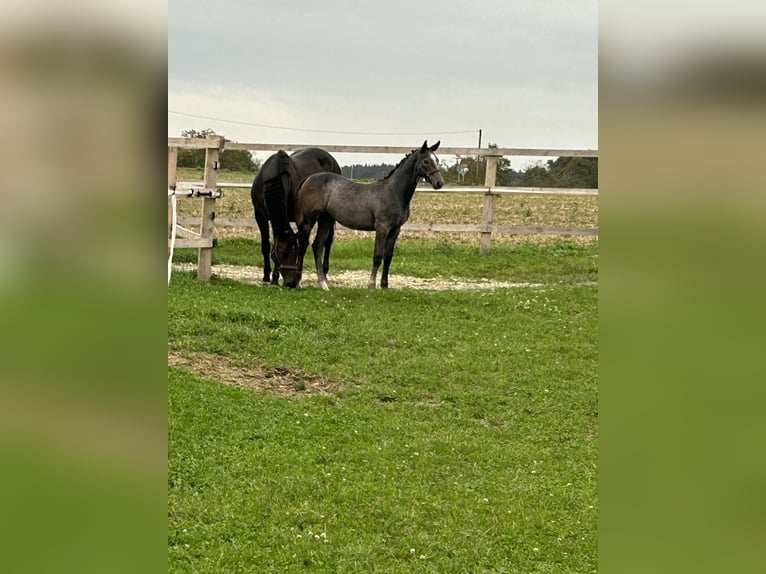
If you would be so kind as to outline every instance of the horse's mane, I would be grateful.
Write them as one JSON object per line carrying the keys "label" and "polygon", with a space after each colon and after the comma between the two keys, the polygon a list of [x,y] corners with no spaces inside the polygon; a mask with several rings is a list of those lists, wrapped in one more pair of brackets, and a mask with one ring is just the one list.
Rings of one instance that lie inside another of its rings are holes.
{"label": "horse's mane", "polygon": [[398,164],[383,178],[378,181],[383,181],[389,178],[407,159],[413,154],[419,150],[417,149],[413,149],[403,157]]}

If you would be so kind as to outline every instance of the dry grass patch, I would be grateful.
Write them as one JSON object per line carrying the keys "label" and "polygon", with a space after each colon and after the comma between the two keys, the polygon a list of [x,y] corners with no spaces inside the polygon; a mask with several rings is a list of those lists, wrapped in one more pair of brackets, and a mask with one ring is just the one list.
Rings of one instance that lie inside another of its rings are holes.
{"label": "dry grass patch", "polygon": [[[598,227],[598,196],[526,195],[500,195],[496,197],[493,222],[500,225],[589,228]],[[481,222],[483,195],[474,193],[432,193],[420,192],[415,194],[411,206],[410,223],[451,224],[477,224]],[[222,198],[217,201],[217,216],[221,218],[240,219],[254,219],[249,189],[226,189]],[[454,241],[461,243],[475,243],[479,236],[475,233],[412,232],[403,232],[402,238],[435,239]],[[240,237],[254,238],[258,236],[257,229],[216,226],[216,236],[221,238]],[[509,243],[533,241],[546,242],[546,236],[514,236],[506,234],[493,234],[492,242]],[[200,216],[202,204],[200,200],[182,200],[178,202],[179,216]],[[337,237],[367,237],[370,233],[339,230]],[[586,236],[576,240],[583,243],[597,241],[596,237]]]}
{"label": "dry grass patch", "polygon": [[282,366],[268,368],[260,365],[239,366],[234,364],[229,357],[205,352],[183,352],[168,350],[168,365],[181,368],[198,376],[223,383],[282,396],[329,395],[341,387],[340,383],[317,375],[311,375],[299,370]]}

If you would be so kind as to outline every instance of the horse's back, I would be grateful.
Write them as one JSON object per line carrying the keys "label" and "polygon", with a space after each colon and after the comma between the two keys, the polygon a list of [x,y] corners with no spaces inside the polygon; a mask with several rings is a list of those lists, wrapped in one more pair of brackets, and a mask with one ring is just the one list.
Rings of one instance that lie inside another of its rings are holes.
{"label": "horse's back", "polygon": [[305,201],[309,198],[320,198],[318,197],[328,198],[335,186],[335,182],[339,179],[345,179],[341,175],[329,172],[320,172],[309,175],[303,182],[298,191],[298,197]]}
{"label": "horse's back", "polygon": [[315,173],[328,172],[337,174],[341,174],[341,168],[333,156],[328,152],[321,148],[313,147],[315,148],[305,148],[297,151],[291,156],[297,167],[302,178],[303,179]]}

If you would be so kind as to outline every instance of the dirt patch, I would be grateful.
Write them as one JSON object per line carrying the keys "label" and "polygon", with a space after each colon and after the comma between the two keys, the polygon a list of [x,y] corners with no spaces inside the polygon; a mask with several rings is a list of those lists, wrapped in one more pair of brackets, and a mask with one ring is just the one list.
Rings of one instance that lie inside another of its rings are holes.
{"label": "dirt patch", "polygon": [[[393,274],[389,276],[389,286],[394,289],[401,288],[408,288],[424,290],[482,290],[504,288],[543,288],[549,285],[542,283],[499,281],[485,279],[473,280],[446,277],[422,278]],[[263,273],[262,267],[219,264],[212,266],[212,272],[219,277],[233,279],[247,284],[264,285],[261,281]],[[367,288],[370,272],[363,270],[331,272],[328,279],[329,286]],[[316,288],[316,272],[305,268],[300,288]],[[179,263],[173,265],[173,269],[179,271],[191,271],[196,270],[196,264],[190,263]],[[596,285],[596,282],[580,282],[575,285]]]}
{"label": "dirt patch", "polygon": [[168,365],[179,367],[201,377],[236,386],[284,396],[329,395],[341,387],[341,383],[320,376],[308,374],[296,369],[281,367],[270,368],[259,365],[241,366],[233,364],[228,357],[204,352],[184,352],[168,350]]}

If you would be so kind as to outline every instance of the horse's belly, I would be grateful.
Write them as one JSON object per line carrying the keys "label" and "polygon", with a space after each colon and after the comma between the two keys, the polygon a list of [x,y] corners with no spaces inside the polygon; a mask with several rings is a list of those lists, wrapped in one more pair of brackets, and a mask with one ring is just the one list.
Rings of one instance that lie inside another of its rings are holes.
{"label": "horse's belly", "polygon": [[327,211],[337,222],[346,227],[357,230],[367,231],[371,231],[375,229],[375,219],[373,214],[369,208],[361,202],[347,201],[336,201],[330,200]]}
{"label": "horse's belly", "polygon": [[333,216],[336,221],[345,227],[356,230],[365,231],[374,231],[375,228],[373,220],[364,218],[350,217],[349,214],[341,214],[341,217]]}

